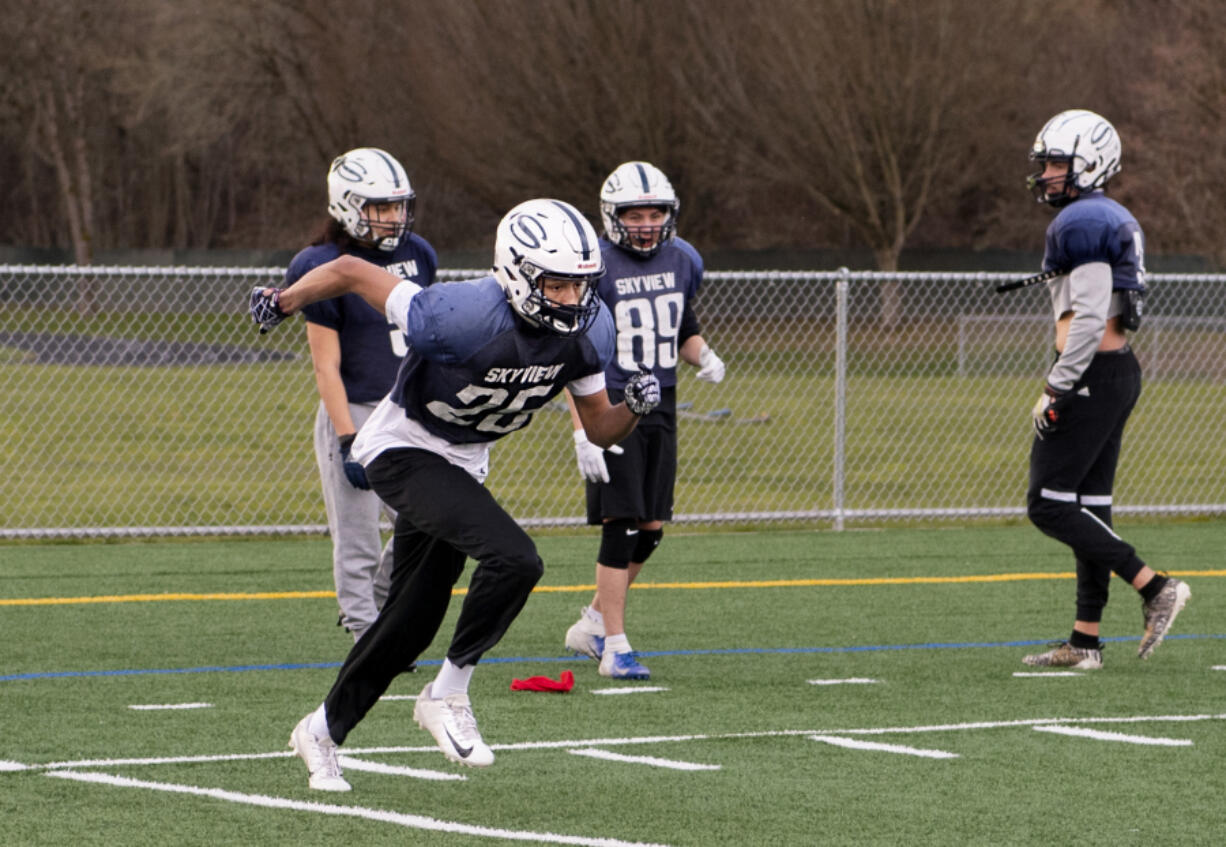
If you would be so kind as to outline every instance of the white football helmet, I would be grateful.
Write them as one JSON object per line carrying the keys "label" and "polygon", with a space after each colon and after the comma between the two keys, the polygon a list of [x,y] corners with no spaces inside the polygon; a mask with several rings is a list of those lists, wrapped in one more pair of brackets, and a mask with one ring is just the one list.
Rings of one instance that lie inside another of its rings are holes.
{"label": "white football helmet", "polygon": [[[388,153],[378,148],[365,147],[351,150],[337,157],[331,164],[327,179],[329,198],[328,212],[352,238],[364,244],[376,246],[383,251],[394,251],[404,235],[411,231],[414,220],[415,194],[404,169],[398,161]],[[403,202],[403,213],[399,221],[373,221],[365,207],[369,204],[379,204]],[[372,224],[377,224],[379,229],[372,229]]]}
{"label": "white football helmet", "polygon": [[[1063,111],[1049,120],[1037,135],[1029,158],[1041,164],[1053,161],[1070,163],[1068,176],[1044,179],[1041,171],[1029,176],[1028,185],[1038,201],[1057,206],[1064,206],[1074,198],[1068,194],[1071,187],[1083,194],[1102,188],[1108,180],[1120,171],[1121,147],[1119,136],[1112,124],[1097,113],[1081,109]],[[1047,193],[1047,184],[1063,179],[1063,185],[1060,193]]]}
{"label": "white football helmet", "polygon": [[[595,229],[571,204],[552,199],[535,199],[520,204],[505,215],[497,228],[493,274],[506,293],[511,306],[525,321],[564,335],[576,335],[585,332],[599,310],[600,304],[596,294],[596,284],[604,272],[604,265]],[[580,282],[580,298],[576,305],[561,304],[547,298],[542,292],[541,283],[544,277]]]}
{"label": "white football helmet", "polygon": [[[669,180],[659,169],[647,162],[633,161],[620,164],[604,182],[600,199],[600,210],[605,233],[609,241],[622,248],[646,257],[653,255],[674,236],[680,203]],[[619,218],[622,211],[634,207],[656,207],[665,210],[668,216],[653,243],[645,247],[636,243],[631,233]]]}

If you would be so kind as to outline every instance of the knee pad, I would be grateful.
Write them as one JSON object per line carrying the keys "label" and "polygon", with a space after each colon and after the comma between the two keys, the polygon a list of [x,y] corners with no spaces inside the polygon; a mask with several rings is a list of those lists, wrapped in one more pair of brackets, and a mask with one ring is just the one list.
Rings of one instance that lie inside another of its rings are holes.
{"label": "knee pad", "polygon": [[663,528],[653,530],[641,529],[630,561],[641,564],[645,562],[659,545],[662,539]]}
{"label": "knee pad", "polygon": [[634,556],[640,533],[636,520],[629,518],[609,520],[603,524],[601,544],[597,561],[604,566],[617,569],[626,569]]}

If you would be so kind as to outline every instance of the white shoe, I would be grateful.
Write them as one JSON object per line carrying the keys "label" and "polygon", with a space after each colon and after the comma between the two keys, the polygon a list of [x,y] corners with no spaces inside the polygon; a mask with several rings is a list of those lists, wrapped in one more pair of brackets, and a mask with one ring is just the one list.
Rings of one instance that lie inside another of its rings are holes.
{"label": "white shoe", "polygon": [[585,607],[578,621],[567,630],[565,641],[566,648],[575,653],[599,660],[603,653],[605,632],[603,626],[594,622],[587,616]]}
{"label": "white shoe", "polygon": [[441,750],[449,760],[469,766],[484,767],[491,765],[495,755],[480,735],[470,701],[466,694],[453,694],[441,699],[432,699],[430,695],[431,685],[427,684],[418,697],[414,709],[414,718],[418,725],[432,734]]}
{"label": "white shoe", "polygon": [[337,746],[330,737],[321,738],[312,734],[308,726],[311,715],[307,715],[297,724],[292,732],[289,745],[306,764],[309,772],[309,787],[316,790],[338,792],[346,792],[351,790],[351,786],[343,777],[338,761]]}

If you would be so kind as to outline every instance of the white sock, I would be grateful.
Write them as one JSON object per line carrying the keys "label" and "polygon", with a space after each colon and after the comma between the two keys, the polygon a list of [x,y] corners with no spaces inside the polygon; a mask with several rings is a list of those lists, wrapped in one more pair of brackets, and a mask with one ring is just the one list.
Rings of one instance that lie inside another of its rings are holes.
{"label": "white sock", "polygon": [[476,665],[470,665],[459,667],[452,664],[449,659],[445,659],[437,676],[431,686],[430,695],[431,699],[441,699],[452,694],[467,694],[469,683]]}
{"label": "white sock", "polygon": [[590,607],[584,607],[583,615],[596,624],[603,630],[604,622],[602,613]]}
{"label": "white sock", "polygon": [[311,714],[307,729],[318,738],[330,738],[330,733],[327,721],[325,705],[323,703]]}
{"label": "white sock", "polygon": [[626,635],[624,633],[606,637],[604,648],[605,654],[631,652],[632,649]]}

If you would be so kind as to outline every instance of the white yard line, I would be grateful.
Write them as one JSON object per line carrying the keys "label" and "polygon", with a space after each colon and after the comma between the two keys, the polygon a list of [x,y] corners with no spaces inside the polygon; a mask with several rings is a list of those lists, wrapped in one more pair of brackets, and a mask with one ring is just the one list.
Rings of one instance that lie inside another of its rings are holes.
{"label": "white yard line", "polygon": [[807,684],[818,686],[844,684],[877,684],[879,680],[868,678],[844,678],[842,679],[815,679],[807,680]]}
{"label": "white yard line", "polygon": [[468,778],[462,774],[382,764],[341,754],[337,760],[344,770],[376,773],[386,775],[406,776],[413,778],[438,781],[464,781]]}
{"label": "white yard line", "polygon": [[[1064,725],[1165,723],[1216,721],[1226,720],[1226,714],[1165,715],[1120,717],[1059,717],[910,726],[855,728],[824,728],[629,737],[612,737],[490,744],[494,751],[535,750],[628,746],[691,741],[824,735],[836,736],[861,735],[910,734]],[[0,770],[21,770],[28,769],[51,770],[139,765],[176,764],[288,758],[297,755],[289,750],[274,752],[60,761],[39,764],[12,762],[0,765]],[[436,745],[343,748],[347,756],[438,752]]]}
{"label": "white yard line", "polygon": [[386,694],[378,698],[382,701],[414,701],[418,699],[418,695],[386,695]]}
{"label": "white yard line", "polygon": [[829,735],[810,735],[812,740],[850,749],[884,752],[909,755],[926,758],[941,759],[959,758],[958,754],[943,751],[917,748],[906,746],[864,741]]}
{"label": "white yard line", "polygon": [[668,691],[668,687],[648,686],[637,686],[633,687],[627,687],[596,689],[592,689],[590,693],[598,695],[615,695],[645,693],[654,693]]}
{"label": "white yard line", "polygon": [[416,830],[456,833],[480,837],[554,844],[577,845],[581,847],[665,847],[661,845],[630,842],[609,838],[564,835],[553,833],[485,827],[440,820],[424,816],[363,807],[299,801],[282,798],[187,785],[146,781],[99,773],[86,773],[68,770],[47,774],[52,777],[83,782],[198,796],[243,805],[308,812],[327,815],[359,818],[393,824]]}
{"label": "white yard line", "polygon": [[1047,672],[1014,672],[1012,676],[1018,678],[1060,677],[1077,677],[1084,676],[1084,673],[1075,671],[1049,671]]}
{"label": "white yard line", "polygon": [[212,708],[214,704],[199,702],[197,703],[159,704],[135,704],[127,706],[129,709],[141,711],[166,710],[180,710]]}
{"label": "white yard line", "polygon": [[657,767],[686,771],[721,770],[721,765],[702,764],[644,756],[627,756],[603,750],[592,748],[566,750],[570,754],[617,762],[647,765]]}
{"label": "white yard line", "polygon": [[1096,740],[1158,746],[1193,746],[1192,740],[1129,735],[1120,733],[1099,731],[1080,727],[1039,725],[1032,727],[1035,731],[1045,732],[1069,736],[1089,738]]}

